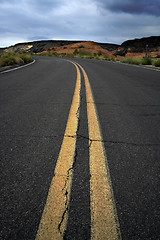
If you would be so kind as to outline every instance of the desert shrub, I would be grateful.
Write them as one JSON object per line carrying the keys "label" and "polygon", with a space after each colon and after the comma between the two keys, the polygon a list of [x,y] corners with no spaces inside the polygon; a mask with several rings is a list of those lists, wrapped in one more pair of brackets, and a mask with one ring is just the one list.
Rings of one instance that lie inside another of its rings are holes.
{"label": "desert shrub", "polygon": [[138,65],[141,63],[141,59],[139,58],[130,58],[129,63],[129,64],[133,64]]}
{"label": "desert shrub", "polygon": [[128,62],[129,64],[133,64],[138,65],[141,63],[141,59],[139,58],[130,58]]}
{"label": "desert shrub", "polygon": [[26,63],[28,63],[32,61],[33,61],[33,59],[31,55],[30,54],[14,53],[5,53],[1,55],[0,58],[0,67],[3,67],[13,65],[22,65]]}
{"label": "desert shrub", "polygon": [[138,65],[141,64],[141,59],[139,58],[122,58],[121,57],[120,62],[125,63]]}
{"label": "desert shrub", "polygon": [[74,56],[74,54],[66,54],[66,57],[71,58],[75,57]]}
{"label": "desert shrub", "polygon": [[84,48],[84,46],[82,45],[80,45],[79,48]]}
{"label": "desert shrub", "polygon": [[155,60],[153,65],[156,67],[160,67],[160,59],[157,59]]}
{"label": "desert shrub", "polygon": [[2,67],[15,64],[15,59],[13,55],[11,54],[4,54],[6,55],[2,55],[0,61],[0,66]]}
{"label": "desert shrub", "polygon": [[98,56],[101,56],[102,54],[101,50],[98,51]]}
{"label": "desert shrub", "polygon": [[138,65],[141,64],[141,59],[139,58],[132,58],[132,59],[131,63],[134,64]]}
{"label": "desert shrub", "polygon": [[91,56],[86,56],[85,58],[89,59],[93,59],[95,57]]}
{"label": "desert shrub", "polygon": [[66,53],[62,53],[57,56],[61,57],[66,57]]}
{"label": "desert shrub", "polygon": [[152,59],[149,57],[145,57],[141,60],[141,64],[144,65],[152,65]]}
{"label": "desert shrub", "polygon": [[22,65],[24,64],[24,60],[19,56],[15,56],[15,64]]}
{"label": "desert shrub", "polygon": [[127,63],[127,58],[122,58],[121,57],[120,62],[125,63]]}
{"label": "desert shrub", "polygon": [[75,55],[79,54],[78,53],[78,50],[76,48],[73,53]]}
{"label": "desert shrub", "polygon": [[87,51],[83,49],[82,49],[80,50],[79,51],[79,55],[82,56],[92,56],[92,53],[89,51]]}
{"label": "desert shrub", "polygon": [[33,59],[31,55],[29,54],[24,54],[26,53],[22,54],[19,54],[19,57],[25,62],[23,63],[28,63],[32,61]]}
{"label": "desert shrub", "polygon": [[110,61],[115,61],[115,58],[111,57],[105,57],[105,60]]}

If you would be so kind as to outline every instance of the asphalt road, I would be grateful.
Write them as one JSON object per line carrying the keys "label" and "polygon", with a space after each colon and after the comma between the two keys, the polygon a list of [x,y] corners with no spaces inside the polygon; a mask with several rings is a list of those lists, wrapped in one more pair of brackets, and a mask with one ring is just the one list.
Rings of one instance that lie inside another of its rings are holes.
{"label": "asphalt road", "polygon": [[[1,169],[0,212],[0,239],[11,239],[30,240],[35,239],[53,176],[66,127],[75,87],[77,74],[75,66],[63,58],[36,57],[36,62],[30,66],[0,75],[0,147]],[[160,239],[160,129],[160,71],[117,63],[96,60],[70,59],[83,67],[87,74],[91,85],[100,125],[110,173],[114,197],[122,238],[123,240],[141,239],[156,240]],[[86,96],[84,78],[81,70],[82,79],[78,128],[77,132],[76,155],[70,200],[67,226],[63,239],[81,239],[85,240],[91,239],[91,215],[89,151]]]}

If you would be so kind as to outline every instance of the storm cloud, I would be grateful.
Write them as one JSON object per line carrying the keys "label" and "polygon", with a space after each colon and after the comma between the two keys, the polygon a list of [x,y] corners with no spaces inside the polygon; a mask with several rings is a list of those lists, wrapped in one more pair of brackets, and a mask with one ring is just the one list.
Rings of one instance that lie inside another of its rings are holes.
{"label": "storm cloud", "polygon": [[143,14],[159,16],[160,14],[160,1],[158,0],[111,0],[107,1],[103,0],[105,1],[100,1],[106,8],[114,12],[121,12],[135,14]]}
{"label": "storm cloud", "polygon": [[156,35],[160,35],[160,5],[159,0],[89,0],[82,0],[80,1],[74,0],[0,0],[0,46],[8,46],[20,42],[37,40],[56,39],[79,40],[91,40],[99,42],[104,42],[121,43],[125,40],[130,39]]}

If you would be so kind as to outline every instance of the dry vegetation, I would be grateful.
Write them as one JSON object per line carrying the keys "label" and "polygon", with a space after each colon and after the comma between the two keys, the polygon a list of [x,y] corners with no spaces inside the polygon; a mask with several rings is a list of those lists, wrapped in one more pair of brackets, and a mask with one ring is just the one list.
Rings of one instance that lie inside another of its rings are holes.
{"label": "dry vegetation", "polygon": [[54,56],[61,57],[76,58],[80,58],[93,59],[111,61],[118,61],[122,63],[132,64],[139,65],[149,65],[157,67],[160,67],[160,60],[159,58],[143,57],[145,58],[135,57],[131,58],[123,57],[119,57],[119,58],[112,56],[114,57],[108,57],[102,54],[102,52],[100,51],[97,53],[92,54],[90,51],[74,49],[76,50],[72,53],[65,53],[47,52],[40,53],[37,55],[46,56]]}
{"label": "dry vegetation", "polygon": [[23,53],[1,53],[0,56],[0,69],[1,69],[7,66],[15,66],[13,65],[17,66],[22,65],[29,63],[33,61],[33,57],[29,54]]}

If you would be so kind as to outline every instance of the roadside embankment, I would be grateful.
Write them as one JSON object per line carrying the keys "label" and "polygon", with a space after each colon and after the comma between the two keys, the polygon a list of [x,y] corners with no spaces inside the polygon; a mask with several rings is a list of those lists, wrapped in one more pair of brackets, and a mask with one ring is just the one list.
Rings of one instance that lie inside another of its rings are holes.
{"label": "roadside embankment", "polygon": [[46,52],[39,53],[36,55],[47,56],[65,57],[70,58],[78,58],[93,59],[111,61],[118,61],[122,63],[132,64],[137,65],[144,65],[156,67],[160,67],[160,58],[142,57],[144,58],[136,57],[129,57],[131,58],[123,57],[111,57],[103,55],[101,51],[100,51],[97,53],[92,54],[94,53],[80,50],[79,51],[76,49],[78,51],[74,51],[71,55],[71,53],[67,54],[67,53]]}
{"label": "roadside embankment", "polygon": [[34,60],[32,56],[30,55],[32,54],[24,53],[2,53],[0,56],[0,71],[2,71],[15,67],[21,66],[29,63],[33,61]]}

